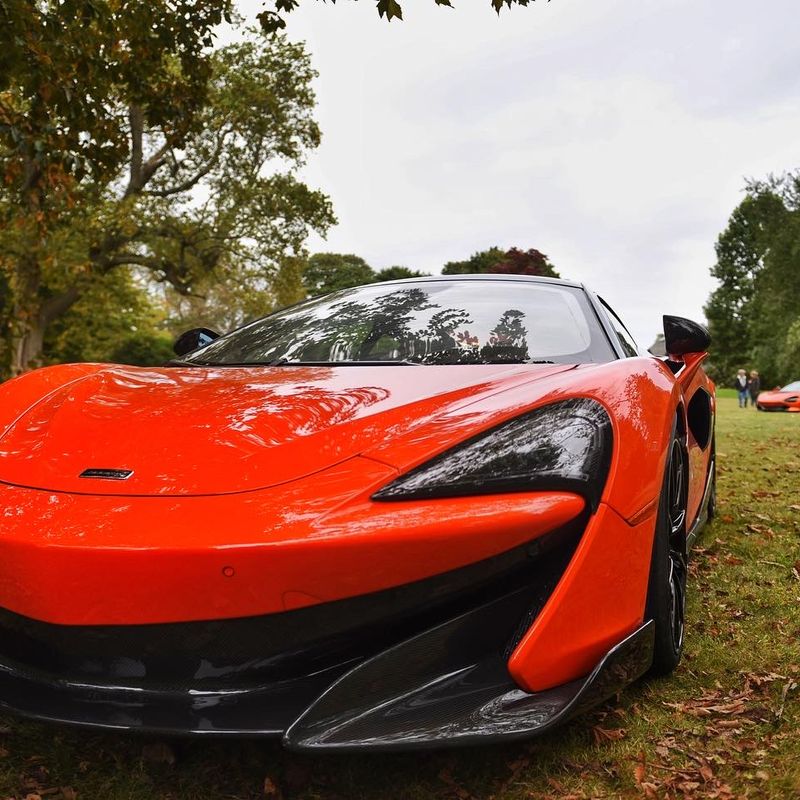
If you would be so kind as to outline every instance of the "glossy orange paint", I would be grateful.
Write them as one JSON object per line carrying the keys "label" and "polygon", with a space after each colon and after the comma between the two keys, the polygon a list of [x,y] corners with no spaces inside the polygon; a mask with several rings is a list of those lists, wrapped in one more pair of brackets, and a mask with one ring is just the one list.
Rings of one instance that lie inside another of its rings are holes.
{"label": "glossy orange paint", "polygon": [[646,595],[651,551],[655,524],[655,514],[632,527],[607,505],[602,503],[596,514],[592,517],[578,548],[562,579],[542,611],[510,657],[509,670],[515,681],[527,691],[541,691],[567,682],[590,672],[609,649],[641,625],[644,613],[643,599]]}
{"label": "glossy orange paint", "polygon": [[800,412],[800,391],[792,391],[775,390],[762,392],[758,396],[756,402],[758,407],[764,410],[784,410],[790,412]]}
{"label": "glossy orange paint", "polygon": [[45,399],[54,391],[62,391],[71,384],[98,370],[102,369],[102,365],[90,364],[70,364],[39,369],[3,383],[0,387],[0,438],[4,435],[12,425],[38,403]]}
{"label": "glossy orange paint", "polygon": [[513,678],[528,691],[541,691],[589,673],[609,647],[637,628],[643,621],[657,506],[666,458],[666,444],[677,416],[683,421],[689,458],[688,527],[692,525],[700,509],[711,457],[711,442],[701,449],[687,425],[686,408],[695,391],[707,390],[715,414],[714,385],[700,368],[705,354],[687,356],[686,370],[679,372],[677,382],[664,363],[648,359],[629,359],[616,363],[618,373],[607,384],[592,388],[592,396],[608,405],[614,425],[615,451],[603,501],[597,513],[592,517],[577,552],[548,603],[512,655],[508,665]]}
{"label": "glossy orange paint", "polygon": [[[685,403],[684,390],[664,364],[653,358],[633,358],[600,365],[546,365],[419,367],[319,367],[144,369],[91,365],[33,373],[0,388],[0,607],[59,624],[135,624],[257,615],[357,595],[413,581],[486,558],[547,533],[581,514],[584,500],[572,494],[548,492],[392,503],[371,502],[370,494],[396,476],[484,430],[543,404],[577,396],[594,398],[608,409],[613,425],[614,451],[600,510],[592,517],[586,539],[539,620],[512,656],[512,672],[521,685],[535,688],[585,675],[614,635],[631,632],[642,619],[656,500],[660,491],[667,441],[675,416]],[[132,468],[134,475],[125,483],[78,478],[85,468]],[[552,655],[543,652],[561,638]]]}
{"label": "glossy orange paint", "polygon": [[303,605],[339,599],[413,581],[484,559],[533,539],[573,519],[584,507],[583,499],[571,494],[545,493],[436,501],[435,514],[430,500],[399,505],[371,503],[369,493],[395,476],[396,472],[371,460],[357,457],[315,475],[271,489],[216,497],[132,497],[60,493],[0,485],[1,530],[0,535],[0,607],[44,621],[62,624],[109,624],[148,623],[237,617],[278,612]]}
{"label": "glossy orange paint", "polygon": [[636,514],[659,493],[665,453],[665,443],[681,398],[680,390],[669,370],[655,358],[632,358],[605,364],[583,365],[533,380],[445,409],[432,418],[420,418],[400,430],[387,427],[385,439],[363,453],[404,473],[469,437],[538,406],[577,396],[595,399],[605,406],[610,413],[614,434],[614,451],[611,470],[603,498],[626,519]]}
{"label": "glossy orange paint", "polygon": [[[45,387],[46,395],[35,403],[45,378],[55,382],[59,368],[36,372],[1,387],[0,406],[9,409],[0,442],[0,482],[72,493],[179,496],[221,494],[265,488],[290,481],[345,461],[385,437],[386,429],[398,433],[415,420],[427,420],[445,408],[564,370],[565,366],[478,366],[435,369],[404,367],[340,367],[180,368],[150,369],[117,367],[77,369],[62,367],[66,379],[63,388]],[[134,471],[125,483],[78,477],[86,468],[118,468]]]}

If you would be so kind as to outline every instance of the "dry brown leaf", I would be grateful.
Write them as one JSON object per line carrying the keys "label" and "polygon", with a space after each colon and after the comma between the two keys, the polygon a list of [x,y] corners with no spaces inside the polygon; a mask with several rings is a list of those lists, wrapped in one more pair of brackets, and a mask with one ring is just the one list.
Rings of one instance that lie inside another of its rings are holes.
{"label": "dry brown leaf", "polygon": [[142,749],[142,756],[144,760],[153,763],[164,763],[171,766],[176,763],[176,759],[174,751],[170,745],[164,742],[155,742],[144,745]]}
{"label": "dry brown leaf", "polygon": [[609,729],[598,726],[593,726],[592,731],[597,745],[604,741],[616,741],[624,738],[628,732],[623,728],[613,728]]}
{"label": "dry brown leaf", "polygon": [[267,798],[274,798],[274,800],[282,800],[283,796],[279,786],[277,784],[271,777],[267,776],[264,780],[263,785],[263,795]]}

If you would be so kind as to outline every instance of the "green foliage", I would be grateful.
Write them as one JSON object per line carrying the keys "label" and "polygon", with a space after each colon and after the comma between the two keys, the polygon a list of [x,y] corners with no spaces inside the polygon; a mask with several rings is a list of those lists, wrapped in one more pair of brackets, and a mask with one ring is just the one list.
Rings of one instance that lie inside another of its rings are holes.
{"label": "green foliage", "polygon": [[722,384],[730,384],[738,368],[759,369],[763,385],[788,381],[800,375],[800,362],[797,357],[795,325],[800,317],[800,176],[795,174],[748,184],[746,197],[731,215],[726,229],[720,236],[716,246],[717,260],[711,273],[720,283],[709,298],[705,310],[712,336],[712,376]]}
{"label": "green foliage", "polygon": [[[267,6],[258,16],[260,22],[265,32],[274,33],[286,27],[285,15],[298,7],[300,0],[271,0]],[[403,9],[401,3],[396,0],[374,0],[376,9],[380,17],[385,18],[389,21],[393,19],[403,19]],[[489,0],[490,4],[498,14],[504,6],[509,8],[514,5],[527,6],[535,0]],[[452,0],[434,0],[435,5],[453,8]],[[337,0],[330,0],[332,4]]]}
{"label": "green foliage", "polygon": [[397,265],[388,267],[376,272],[364,259],[353,254],[318,253],[308,257],[303,274],[303,283],[308,296],[313,297],[348,288],[379,282],[426,276],[426,273],[413,270],[407,267]]}
{"label": "green foliage", "polygon": [[352,254],[322,253],[316,253],[309,258],[304,273],[304,282],[307,293],[311,297],[327,294],[331,292],[375,282],[376,278],[375,273],[363,258]]}
{"label": "green foliage", "polygon": [[467,274],[511,274],[534,275],[546,277],[560,277],[544,253],[532,248],[526,251],[515,247],[505,251],[495,246],[483,251],[476,252],[468,260],[447,262],[441,272],[446,275]]}
{"label": "green foliage", "polygon": [[274,294],[274,305],[276,309],[292,305],[304,299],[306,295],[306,288],[303,281],[306,262],[300,257],[289,256],[283,259],[273,284]]}
{"label": "green foliage", "polygon": [[[120,361],[124,363],[140,363],[125,357],[126,352],[139,352],[142,363],[158,363],[168,359],[160,358],[165,351],[163,341],[171,348],[171,337],[159,328],[159,322],[163,316],[163,310],[143,289],[127,268],[112,272],[91,284],[77,302],[48,328],[45,344],[46,363]],[[145,342],[151,353],[155,346],[157,354],[147,360]]]}
{"label": "green foliage", "polygon": [[474,253],[470,258],[462,261],[455,261],[447,262],[442,270],[442,274],[446,275],[469,274],[480,274],[490,272],[492,267],[501,262],[505,255],[505,251],[498,247],[494,246],[486,250]]}
{"label": "green foliage", "polygon": [[163,332],[144,331],[134,333],[119,343],[110,356],[110,361],[116,363],[140,366],[161,366],[175,357],[172,337]]}
{"label": "green foliage", "polygon": [[0,5],[0,171],[7,185],[25,202],[32,201],[41,211],[56,188],[70,190],[70,183],[113,176],[129,153],[129,142],[120,120],[120,111],[132,104],[143,108],[147,125],[169,128],[170,142],[177,147],[195,124],[195,112],[202,104],[211,70],[209,55],[214,28],[230,16],[231,0],[155,0],[145,3],[121,3],[110,0],[42,0],[4,0]]}
{"label": "green foliage", "polygon": [[[73,89],[104,103],[104,114],[72,117],[59,101],[45,106],[51,125],[69,130],[71,125],[85,128],[88,135],[54,137],[42,157],[48,180],[25,175],[25,151],[9,123],[0,132],[0,161],[7,179],[0,187],[0,210],[8,224],[0,227],[0,273],[10,288],[6,317],[14,323],[4,329],[6,360],[15,372],[53,357],[42,349],[54,341],[47,328],[106,276],[118,269],[136,267],[171,300],[175,295],[190,298],[180,309],[189,315],[220,314],[222,297],[236,323],[257,304],[260,314],[274,307],[272,284],[285,258],[300,255],[310,229],[322,233],[335,221],[328,197],[302,183],[296,175],[308,151],[318,145],[321,136],[313,115],[315,98],[310,85],[315,74],[302,45],[244,30],[239,42],[212,52],[209,24],[221,17],[210,12],[211,3],[198,3],[167,31],[161,30],[185,4],[153,5],[152,13],[122,15],[100,3],[120,30],[113,34],[136,45],[143,18],[152,30],[144,46],[164,49],[165,66],[141,76],[128,64],[128,82],[94,85],[94,67],[117,75],[119,53],[96,38],[90,24],[83,47],[100,47],[99,53],[84,53],[85,81],[81,70],[63,78]],[[0,123],[9,121],[6,106],[17,112],[16,127],[37,123],[24,81],[0,95]],[[63,36],[73,50],[81,48],[81,19],[65,18]],[[98,159],[96,168],[67,168],[77,157],[70,149],[86,139],[101,149],[82,151],[78,160]],[[40,89],[49,65],[32,60]],[[167,45],[171,34],[179,39],[171,51]],[[156,57],[147,49],[142,62]],[[19,200],[33,194],[31,203]]]}
{"label": "green foliage", "polygon": [[396,265],[388,267],[378,271],[376,277],[377,282],[389,281],[419,277],[426,277],[427,274],[419,271],[412,270],[403,266]]}

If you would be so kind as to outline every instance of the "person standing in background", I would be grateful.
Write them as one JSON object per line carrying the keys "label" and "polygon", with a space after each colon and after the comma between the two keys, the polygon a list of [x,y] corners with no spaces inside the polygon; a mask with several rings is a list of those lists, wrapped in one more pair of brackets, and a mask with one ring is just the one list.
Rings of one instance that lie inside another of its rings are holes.
{"label": "person standing in background", "polygon": [[738,393],[739,407],[742,408],[747,408],[748,388],[749,383],[746,371],[743,369],[739,369],[737,373],[735,384]]}
{"label": "person standing in background", "polygon": [[752,370],[750,374],[750,378],[748,388],[753,409],[756,408],[756,402],[758,395],[760,392],[760,379],[758,371]]}

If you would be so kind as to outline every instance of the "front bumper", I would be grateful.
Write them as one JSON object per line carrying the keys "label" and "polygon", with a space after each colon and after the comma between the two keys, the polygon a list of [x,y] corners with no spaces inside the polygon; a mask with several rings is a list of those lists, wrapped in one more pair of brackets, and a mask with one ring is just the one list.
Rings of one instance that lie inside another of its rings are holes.
{"label": "front bumper", "polygon": [[0,707],[24,716],[96,728],[138,730],[168,734],[277,735],[292,749],[403,748],[446,745],[529,736],[547,729],[620,689],[646,671],[652,657],[652,629],[646,624],[610,649],[588,677],[535,694],[522,691],[507,672],[508,656],[550,597],[576,550],[585,519],[525,545],[467,567],[392,589],[288,612],[241,619],[148,625],[66,626],[40,622],[0,610]]}

